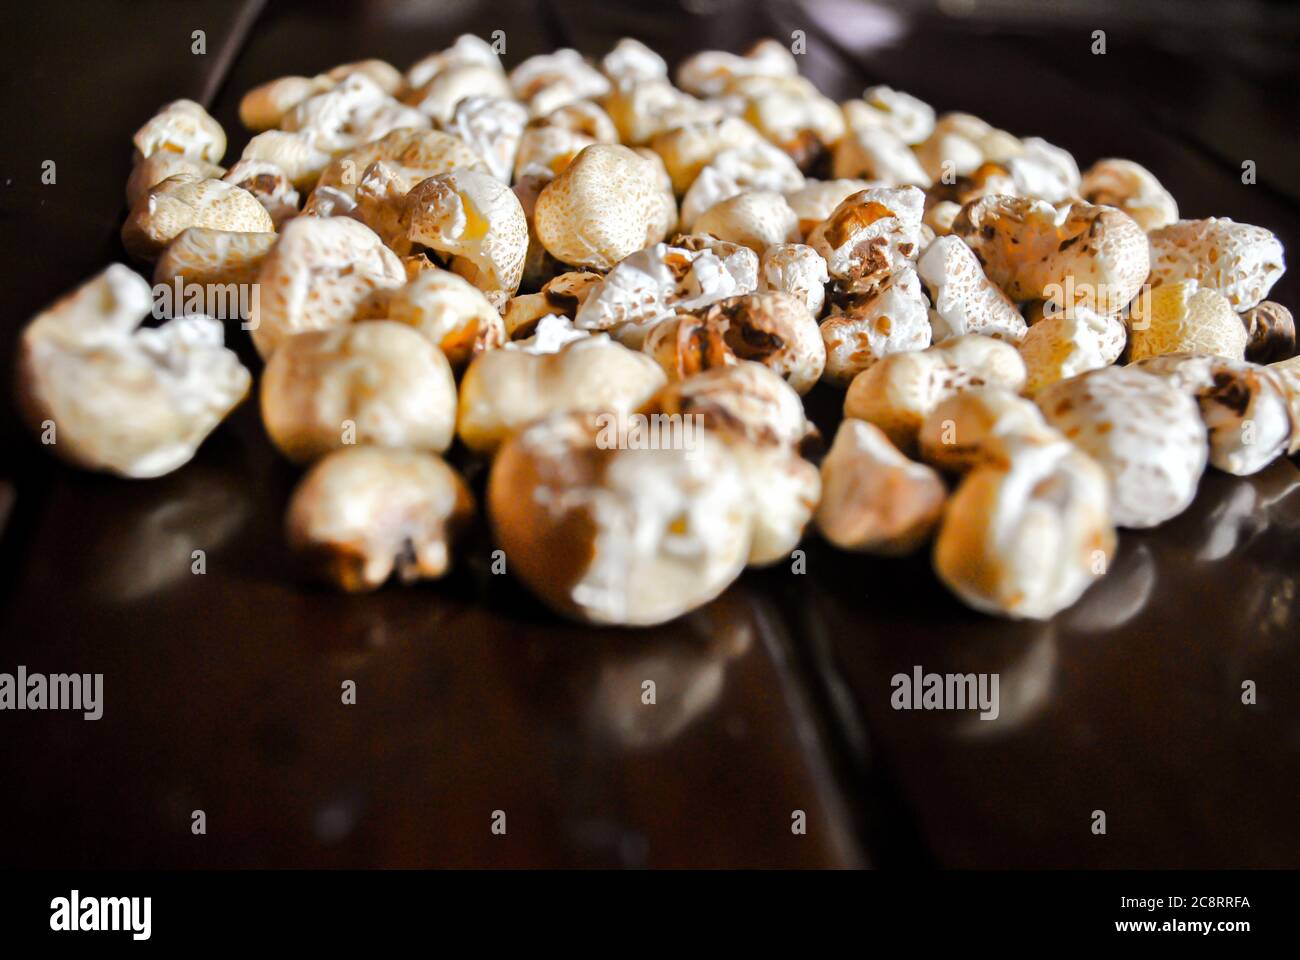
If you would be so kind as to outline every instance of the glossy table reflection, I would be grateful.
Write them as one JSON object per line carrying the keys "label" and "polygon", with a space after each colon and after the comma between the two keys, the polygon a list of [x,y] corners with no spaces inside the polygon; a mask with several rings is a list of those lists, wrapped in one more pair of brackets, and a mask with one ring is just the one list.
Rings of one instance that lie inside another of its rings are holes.
{"label": "glossy table reflection", "polygon": [[[249,403],[179,473],[137,484],[82,474],[51,462],[7,417],[0,508],[4,524],[0,669],[104,672],[106,707],[100,722],[30,712],[4,715],[0,844],[6,865],[141,866],[1294,866],[1300,861],[1297,589],[1300,470],[1289,460],[1245,481],[1210,472],[1191,510],[1157,531],[1124,534],[1114,570],[1074,608],[1049,623],[1007,623],[967,611],[936,583],[925,555],[895,562],[842,554],[810,536],[803,575],[784,567],[749,574],[711,606],[654,631],[591,630],[558,621],[510,579],[490,572],[491,541],[480,523],[457,571],[443,582],[340,598],[300,580],[284,548],[280,521],[297,472],[274,454]],[[0,355],[7,367],[18,327],[34,310],[115,257],[130,134],[161,101],[184,95],[207,101],[239,152],[238,94],[269,78],[375,54],[402,65],[466,32],[508,31],[508,63],[563,44],[597,54],[628,33],[678,59],[690,50],[806,31],[802,71],[837,98],[881,81],[1071,148],[1084,163],[1105,153],[1132,156],[1156,170],[1191,216],[1221,214],[1270,226],[1293,248],[1300,238],[1296,206],[1268,186],[1243,187],[1233,164],[1178,133],[1179,114],[1138,129],[1115,81],[1084,94],[1087,62],[1061,56],[1044,65],[1041,50],[1072,50],[1068,31],[1046,34],[1026,84],[1016,34],[933,17],[880,19],[852,5],[692,3],[691,13],[597,3],[273,3],[251,27],[258,6],[187,2],[119,9],[79,3],[68,17],[24,20],[11,42],[17,78],[39,71],[3,206],[7,221],[43,229],[3,233],[10,303]],[[1000,715],[892,710],[890,678],[919,666],[931,672],[997,672]],[[827,438],[834,432],[841,395],[819,386],[808,406]],[[192,57],[185,38],[204,27],[213,56]],[[40,161],[59,161],[58,186],[39,184]],[[208,835],[190,834],[192,810],[206,811]],[[1274,294],[1294,306],[1295,277],[1286,276]],[[1091,834],[1093,810],[1106,811],[1107,835]],[[207,573],[191,573],[192,550],[205,550]],[[340,703],[345,680],[357,683],[356,706]],[[75,57],[110,40],[116,55]],[[496,810],[506,812],[506,836],[490,832]],[[807,816],[807,835],[791,833],[793,812]],[[642,703],[644,681],[655,680],[657,704]],[[1242,704],[1243,682],[1256,683],[1257,703]],[[243,359],[256,363],[245,337],[234,337]],[[835,29],[869,15],[870,30]]]}

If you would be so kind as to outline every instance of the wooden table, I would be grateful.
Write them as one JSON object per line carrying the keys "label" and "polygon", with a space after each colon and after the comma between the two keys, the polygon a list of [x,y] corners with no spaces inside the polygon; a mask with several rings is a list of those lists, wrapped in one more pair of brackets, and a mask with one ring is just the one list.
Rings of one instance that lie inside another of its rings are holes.
{"label": "wooden table", "polygon": [[[488,535],[480,528],[455,574],[441,582],[364,597],[336,597],[291,575],[280,523],[297,473],[275,455],[249,402],[175,475],[134,483],[77,472],[48,459],[6,411],[2,426],[0,671],[103,672],[106,712],[94,723],[64,714],[0,714],[0,862],[13,866],[1295,866],[1300,860],[1299,470],[1285,459],[1249,480],[1209,472],[1192,509],[1158,531],[1123,534],[1116,569],[1075,607],[1047,624],[1013,624],[969,612],[937,585],[925,556],[896,562],[841,554],[810,536],[806,572],[749,572],[717,602],[662,629],[589,630],[558,621],[510,579],[490,573]],[[34,311],[116,258],[132,132],[163,102],[185,95],[206,103],[242,150],[237,99],[252,84],[373,54],[402,66],[464,32],[507,31],[507,63],[565,44],[595,55],[629,32],[676,59],[693,50],[806,31],[802,71],[838,98],[880,81],[1071,149],[1084,165],[1105,154],[1132,157],[1157,172],[1189,217],[1224,215],[1270,227],[1294,251],[1300,239],[1290,148],[1295,117],[1293,62],[1256,67],[1167,52],[1146,26],[1109,25],[1107,60],[1091,55],[1088,23],[989,27],[924,11],[901,21],[845,3],[695,3],[630,11],[606,2],[220,4],[198,0],[147,0],[129,5],[74,3],[31,9],[7,34],[2,247],[6,300],[0,361],[10,369],[16,332]],[[891,676],[923,670],[1000,674],[1001,717],[891,709]],[[834,429],[839,396],[819,387],[809,406],[825,433]],[[1273,296],[1296,307],[1296,278],[1285,277]],[[1241,184],[1241,160],[1256,159],[1260,182]],[[207,574],[191,574],[191,550],[207,552]],[[641,704],[643,680],[656,680],[658,704]],[[1093,810],[1106,811],[1107,835],[1092,833]],[[191,833],[192,811],[205,811],[207,834]],[[42,161],[53,159],[58,181],[41,184]],[[1246,23],[1242,42],[1274,49]],[[345,680],[358,686],[355,706],[340,702]],[[208,52],[192,54],[192,31],[202,29]],[[1258,703],[1241,703],[1245,680],[1257,685]],[[494,811],[505,811],[506,835],[492,833]],[[234,336],[241,357],[255,364],[249,342]]]}

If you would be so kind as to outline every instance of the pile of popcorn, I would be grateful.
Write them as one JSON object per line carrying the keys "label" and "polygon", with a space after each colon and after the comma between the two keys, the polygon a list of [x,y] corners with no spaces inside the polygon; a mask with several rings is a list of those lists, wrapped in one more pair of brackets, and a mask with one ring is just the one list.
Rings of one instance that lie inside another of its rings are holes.
{"label": "pile of popcorn", "polygon": [[[244,323],[259,356],[261,417],[271,443],[306,470],[288,506],[288,541],[323,577],[349,591],[444,575],[476,506],[466,482],[442,457],[454,443],[490,464],[485,510],[510,571],[561,614],[596,623],[648,625],[676,617],[718,596],[747,567],[787,562],[810,526],[841,550],[896,556],[931,546],[936,574],[965,603],[993,614],[1044,619],[1069,606],[1112,565],[1119,527],[1154,527],[1189,507],[1206,466],[1245,476],[1300,447],[1300,368],[1291,313],[1265,297],[1284,270],[1282,245],[1267,229],[1223,219],[1179,220],[1176,202],[1150,171],[1127,159],[1101,159],[1082,173],[1068,151],[880,86],[837,104],[799,74],[791,51],[769,39],[742,55],[703,51],[670,70],[652,49],[626,38],[596,63],[569,49],[529,58],[507,72],[489,43],[469,35],[401,72],[379,59],[342,65],[314,77],[280,77],[245,94],[239,116],[254,135],[228,170],[224,129],[196,102],[170,102],[137,132],[122,244],[160,285],[253,293]],[[142,479],[178,469],[249,392],[254,376],[224,344],[228,323],[181,307],[160,327],[140,326],[155,302],[149,282],[117,263],[33,319],[22,334],[17,379],[25,417],[56,454],[81,467]],[[844,418],[821,460],[802,397],[813,389],[843,391]]]}

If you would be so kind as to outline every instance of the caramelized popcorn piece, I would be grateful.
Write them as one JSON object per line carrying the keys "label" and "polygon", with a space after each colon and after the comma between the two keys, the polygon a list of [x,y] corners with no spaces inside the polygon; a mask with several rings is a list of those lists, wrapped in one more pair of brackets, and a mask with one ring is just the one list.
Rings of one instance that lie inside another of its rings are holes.
{"label": "caramelized popcorn piece", "polygon": [[286,523],[289,545],[323,578],[348,593],[376,590],[395,573],[402,583],[442,577],[450,566],[451,539],[470,523],[474,508],[473,499],[461,477],[437,456],[421,451],[361,446],[338,450],[316,463],[297,486],[290,501]]}
{"label": "caramelized popcorn piece", "polygon": [[890,556],[906,554],[918,549],[929,537],[941,518],[947,492],[941,479],[931,468],[908,459],[892,445],[883,432],[868,422],[849,418],[841,422],[830,451],[821,464],[822,498],[816,512],[816,524],[826,539],[841,549]]}
{"label": "caramelized popcorn piece", "polygon": [[1017,393],[1023,386],[1026,376],[1024,364],[1015,346],[974,333],[954,338],[920,351],[890,354],[869,367],[854,378],[845,397],[843,415],[872,423],[882,429],[892,442],[904,451],[914,450],[920,424],[939,402],[958,392],[983,386],[998,386]]}
{"label": "caramelized popcorn piece", "polygon": [[488,510],[497,539],[510,559],[511,568],[548,606],[569,617],[596,624],[649,625],[670,620],[715,598],[739,575],[750,553],[753,520],[749,492],[736,460],[724,444],[703,431],[689,449],[631,447],[613,442],[597,413],[555,415],[533,423],[508,442],[495,458],[488,484]]}
{"label": "caramelized popcorn piece", "polygon": [[1044,390],[1035,398],[1047,421],[1101,466],[1110,478],[1112,518],[1119,527],[1153,527],[1181,513],[1191,504],[1208,457],[1206,430],[1194,401],[1172,385],[1134,367],[1108,367],[1063,381]]}
{"label": "caramelized popcorn piece", "polygon": [[1183,353],[1202,353],[1240,360],[1244,358],[1248,336],[1246,327],[1226,299],[1213,289],[1201,288],[1194,278],[1163,284],[1135,301],[1129,320],[1129,358],[1133,361],[1166,354]]}
{"label": "caramelized popcorn piece", "polygon": [[1217,291],[1225,297],[1235,311],[1246,311],[1261,302],[1285,270],[1283,250],[1280,241],[1269,230],[1225,218],[1211,218],[1203,220],[1181,220],[1152,232],[1149,237],[1152,288],[1186,279],[1197,280],[1203,288]]}
{"label": "caramelized popcorn piece", "polygon": [[934,567],[941,580],[968,605],[983,612],[1018,619],[1047,619],[1074,603],[1092,583],[1107,571],[1116,548],[1116,533],[1109,516],[1108,477],[1101,467],[1066,441],[1049,443],[1029,442],[1009,449],[1009,466],[979,466],[965,477],[948,503],[934,549]]}

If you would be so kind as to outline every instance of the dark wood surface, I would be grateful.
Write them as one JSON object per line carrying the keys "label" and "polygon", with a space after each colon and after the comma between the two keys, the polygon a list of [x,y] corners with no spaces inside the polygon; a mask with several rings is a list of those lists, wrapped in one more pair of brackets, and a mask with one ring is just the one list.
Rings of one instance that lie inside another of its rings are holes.
{"label": "dark wood surface", "polygon": [[[810,536],[806,573],[750,572],[713,605],[662,629],[592,630],[557,621],[510,579],[491,575],[487,533],[479,529],[456,573],[443,582],[352,598],[317,590],[292,574],[280,523],[296,473],[270,449],[252,404],[245,404],[184,469],[158,481],[128,482],[80,473],[48,460],[5,411],[0,494],[0,670],[104,672],[105,716],[94,723],[59,714],[0,713],[0,864],[15,866],[1294,866],[1300,863],[1300,659],[1297,655],[1300,470],[1289,460],[1245,481],[1210,472],[1192,509],[1158,531],[1123,534],[1117,568],[1076,607],[1047,624],[1013,624],[968,612],[937,584],[924,557],[891,562],[841,554]],[[1285,164],[1276,118],[1295,124],[1287,71],[1243,71],[1189,52],[1173,55],[1144,28],[1109,25],[1113,70],[1086,53],[1092,25],[1046,24],[1027,45],[1020,26],[990,28],[922,13],[892,47],[866,50],[849,5],[692,3],[695,13],[594,2],[221,4],[63,4],[22,15],[5,41],[6,142],[0,202],[6,304],[0,358],[8,371],[17,330],[41,306],[116,258],[131,133],[160,103],[185,95],[205,102],[231,135],[230,157],[247,141],[235,118],[239,94],[257,82],[372,54],[403,66],[463,32],[507,31],[509,63],[563,44],[597,55],[624,33],[640,37],[671,57],[803,28],[810,39],[802,70],[838,98],[880,81],[1070,148],[1084,165],[1103,155],[1129,156],[1152,167],[1190,216],[1225,215],[1270,227],[1296,250],[1300,222],[1286,176],[1242,185],[1239,158]],[[891,675],[923,669],[1001,674],[1001,717],[891,710]],[[819,387],[809,404],[824,432],[834,428],[839,396]],[[1180,70],[1185,83],[1137,83],[1146,62]],[[1236,91],[1240,105],[1213,98],[1194,110],[1195,90]],[[1286,276],[1274,295],[1295,307],[1296,278]],[[190,54],[191,30],[207,30],[208,55]],[[207,551],[207,575],[190,574],[190,550]],[[642,680],[656,680],[659,704],[640,704]],[[206,811],[207,836],[190,834],[192,810]],[[57,161],[58,183],[40,184],[43,160]],[[1258,684],[1258,705],[1241,704],[1242,681]],[[506,811],[507,836],[490,833],[493,810]],[[1095,809],[1107,811],[1107,836],[1090,833]],[[357,683],[357,705],[340,703],[341,682]],[[790,832],[794,810],[807,813],[807,835]],[[234,345],[251,365],[255,354],[239,333]]]}

